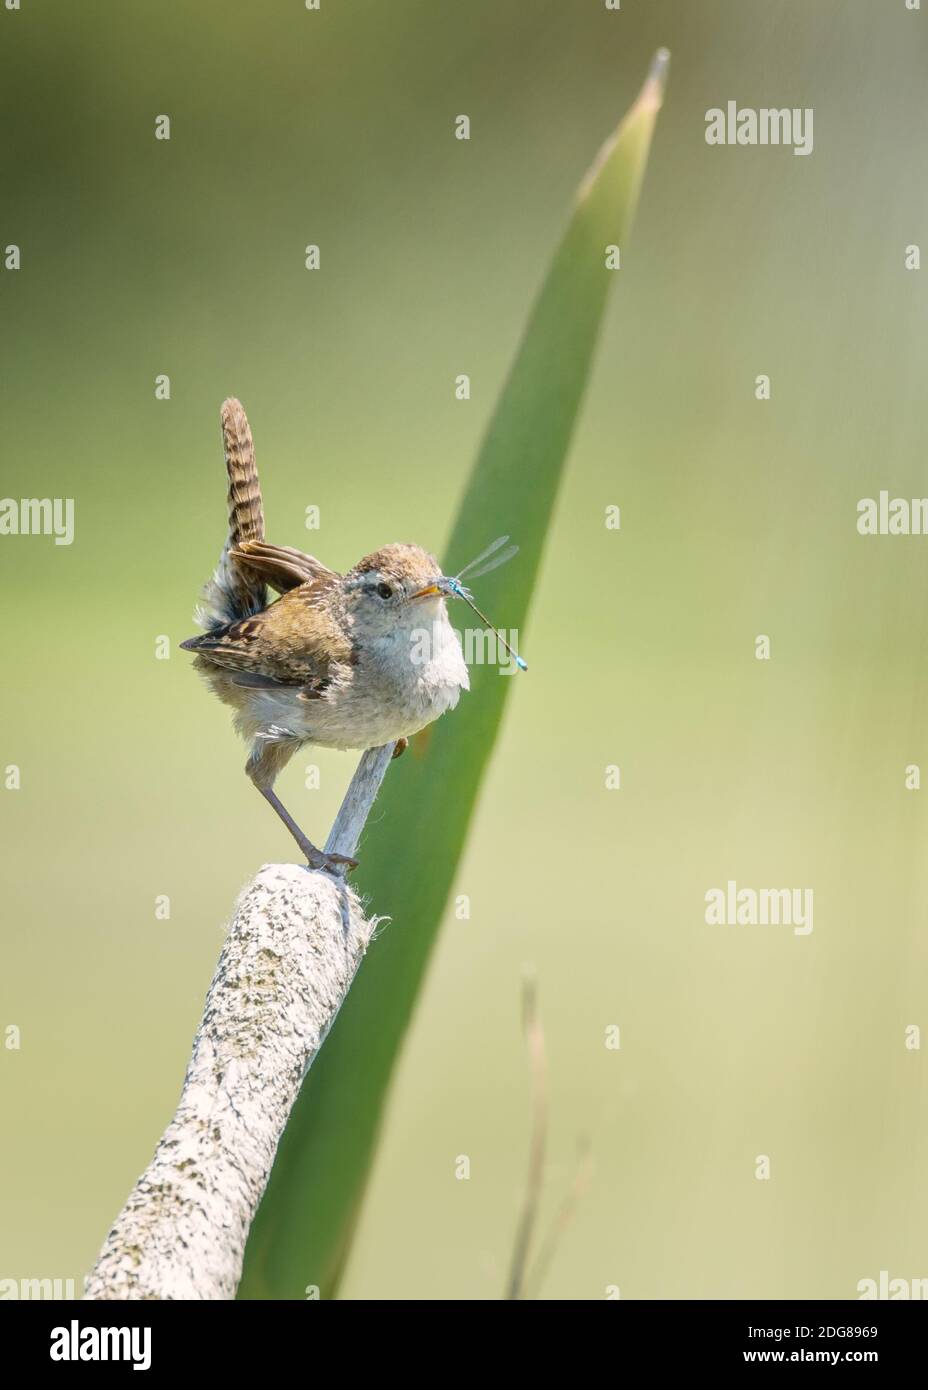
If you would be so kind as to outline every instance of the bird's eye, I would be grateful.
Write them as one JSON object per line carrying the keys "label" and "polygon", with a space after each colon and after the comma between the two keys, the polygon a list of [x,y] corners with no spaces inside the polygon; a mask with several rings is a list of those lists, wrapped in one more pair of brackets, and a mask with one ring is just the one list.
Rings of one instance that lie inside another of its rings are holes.
{"label": "bird's eye", "polygon": [[393,589],[389,584],[382,582],[377,585],[376,590],[377,594],[383,599],[386,600],[393,596]]}

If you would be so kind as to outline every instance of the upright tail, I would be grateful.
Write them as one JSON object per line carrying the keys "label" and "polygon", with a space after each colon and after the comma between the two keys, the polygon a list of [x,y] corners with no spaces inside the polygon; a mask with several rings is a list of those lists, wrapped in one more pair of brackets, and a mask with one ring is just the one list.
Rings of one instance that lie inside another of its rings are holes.
{"label": "upright tail", "polygon": [[243,407],[237,399],[229,397],[221,407],[221,421],[225,459],[229,482],[228,498],[229,532],[215,572],[204,588],[195,616],[197,624],[207,631],[247,618],[267,606],[268,595],[265,582],[254,570],[233,558],[231,552],[245,541],[262,541],[264,537],[264,520],[260,487],[251,432]]}

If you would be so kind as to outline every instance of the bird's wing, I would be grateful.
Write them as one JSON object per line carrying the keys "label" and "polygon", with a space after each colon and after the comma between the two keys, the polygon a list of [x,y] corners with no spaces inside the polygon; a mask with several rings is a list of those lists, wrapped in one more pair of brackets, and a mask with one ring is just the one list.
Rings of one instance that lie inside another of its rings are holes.
{"label": "bird's wing", "polygon": [[181,643],[183,649],[192,651],[210,663],[229,671],[238,683],[261,688],[290,687],[301,688],[306,698],[317,698],[343,669],[352,664],[352,646],[323,602],[327,591],[338,576],[332,575],[291,589],[269,607],[250,617]]}
{"label": "bird's wing", "polygon": [[295,548],[275,546],[258,539],[241,541],[231,552],[232,559],[251,570],[279,593],[283,594],[301,585],[319,580],[333,577],[334,572],[317,559]]}

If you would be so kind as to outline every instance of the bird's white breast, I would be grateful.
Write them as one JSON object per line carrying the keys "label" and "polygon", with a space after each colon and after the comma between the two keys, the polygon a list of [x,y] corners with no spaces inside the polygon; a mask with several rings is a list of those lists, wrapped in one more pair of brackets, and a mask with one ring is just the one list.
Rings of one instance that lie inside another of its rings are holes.
{"label": "bird's white breast", "polygon": [[424,604],[421,625],[401,625],[358,650],[356,663],[319,699],[306,701],[276,692],[262,692],[262,719],[266,726],[289,730],[295,736],[323,746],[354,749],[378,746],[414,734],[457,704],[461,691],[469,688],[468,674],[459,639],[451,626],[443,604]]}

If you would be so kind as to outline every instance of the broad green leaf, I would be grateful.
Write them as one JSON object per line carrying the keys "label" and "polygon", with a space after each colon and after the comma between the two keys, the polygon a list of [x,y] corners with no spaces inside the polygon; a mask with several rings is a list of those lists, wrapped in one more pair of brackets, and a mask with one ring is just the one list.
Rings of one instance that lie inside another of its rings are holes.
{"label": "broad green leaf", "polygon": [[[248,1245],[240,1298],[304,1298],[307,1284],[318,1284],[324,1297],[335,1292],[361,1205],[395,1061],[411,1016],[467,834],[512,681],[533,679],[532,673],[500,676],[495,667],[472,667],[472,691],[458,710],[431,727],[422,757],[410,753],[388,773],[354,878],[373,911],[393,918],[369,953],[294,1108]],[[479,583],[480,600],[522,634],[572,433],[576,422],[609,289],[618,272],[606,267],[606,247],[614,244],[625,250],[665,80],[669,55],[659,52],[637,101],[599,154],[580,188],[569,225],[532,311],[525,334],[476,462],[447,548],[448,573],[462,566],[500,532],[510,532],[521,548],[517,558]]]}

